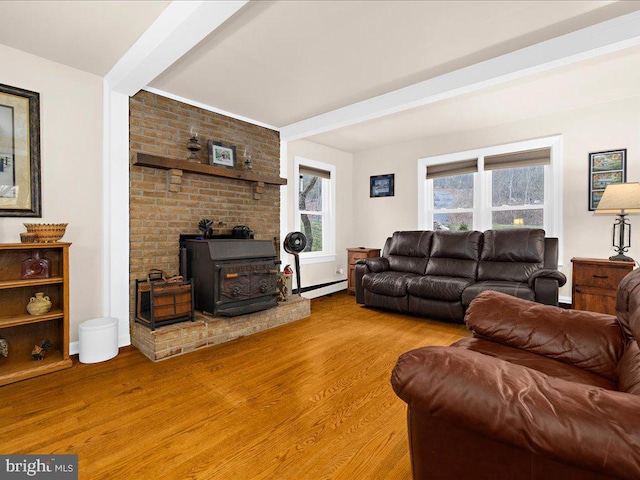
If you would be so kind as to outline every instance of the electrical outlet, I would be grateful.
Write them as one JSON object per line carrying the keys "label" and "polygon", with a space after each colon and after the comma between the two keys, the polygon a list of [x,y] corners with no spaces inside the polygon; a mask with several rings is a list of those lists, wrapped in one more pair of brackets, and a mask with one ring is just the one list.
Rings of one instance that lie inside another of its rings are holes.
{"label": "electrical outlet", "polygon": [[341,275],[345,274],[344,273],[344,269],[340,266],[337,266],[336,268],[336,272],[334,273]]}

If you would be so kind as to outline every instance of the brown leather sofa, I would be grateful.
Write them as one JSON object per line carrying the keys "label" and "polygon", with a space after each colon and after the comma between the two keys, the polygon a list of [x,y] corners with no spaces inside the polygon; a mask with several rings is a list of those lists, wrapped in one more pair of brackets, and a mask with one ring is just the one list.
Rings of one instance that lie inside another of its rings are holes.
{"label": "brown leather sofa", "polygon": [[509,229],[499,230],[457,232],[447,231],[396,231],[386,242],[381,257],[358,260],[355,271],[356,302],[369,306],[419,315],[462,322],[466,308],[479,293],[485,290],[493,290],[529,300],[552,305],[558,305],[558,290],[566,281],[566,277],[557,270],[558,252],[558,242],[556,238],[546,238],[543,229]]}
{"label": "brown leather sofa", "polygon": [[414,479],[573,479],[640,478],[640,285],[640,268],[626,276],[618,287],[616,316],[547,306],[489,291],[482,293],[472,303],[464,319],[474,335],[447,347],[425,347],[405,353],[399,359],[391,377],[393,389],[408,405],[409,446]]}

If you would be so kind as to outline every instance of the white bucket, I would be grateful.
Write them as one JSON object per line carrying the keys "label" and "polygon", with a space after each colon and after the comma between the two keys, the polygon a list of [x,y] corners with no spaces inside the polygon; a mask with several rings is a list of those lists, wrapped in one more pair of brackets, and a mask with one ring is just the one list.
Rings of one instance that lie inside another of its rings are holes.
{"label": "white bucket", "polygon": [[81,363],[96,363],[108,360],[118,355],[118,319],[111,317],[105,317],[88,320],[79,325],[79,359]]}

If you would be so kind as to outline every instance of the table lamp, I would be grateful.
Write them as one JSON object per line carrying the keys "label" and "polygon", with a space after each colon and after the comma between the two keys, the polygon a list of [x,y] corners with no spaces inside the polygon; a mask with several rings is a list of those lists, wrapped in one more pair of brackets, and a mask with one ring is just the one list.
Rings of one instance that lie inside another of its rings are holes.
{"label": "table lamp", "polygon": [[613,238],[612,242],[617,254],[608,259],[615,261],[623,261],[634,262],[634,260],[625,254],[628,250],[630,246],[631,234],[631,226],[625,215],[633,213],[640,213],[640,183],[633,183],[611,184],[607,186],[601,199],[595,210],[594,214],[614,214],[620,217],[614,222],[613,229]]}

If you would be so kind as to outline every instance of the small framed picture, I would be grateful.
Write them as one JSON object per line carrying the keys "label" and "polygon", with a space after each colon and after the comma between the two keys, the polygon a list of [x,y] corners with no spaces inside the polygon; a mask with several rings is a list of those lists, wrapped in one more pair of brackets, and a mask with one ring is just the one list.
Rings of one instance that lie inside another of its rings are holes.
{"label": "small framed picture", "polygon": [[607,185],[611,184],[626,183],[626,149],[589,153],[589,210],[594,211],[597,207]]}
{"label": "small framed picture", "polygon": [[385,174],[387,175],[370,176],[370,197],[383,197],[394,196],[394,174]]}
{"label": "small framed picture", "polygon": [[208,142],[209,162],[211,165],[218,166],[222,166],[230,168],[236,168],[236,146],[226,145],[222,143],[209,140]]}

